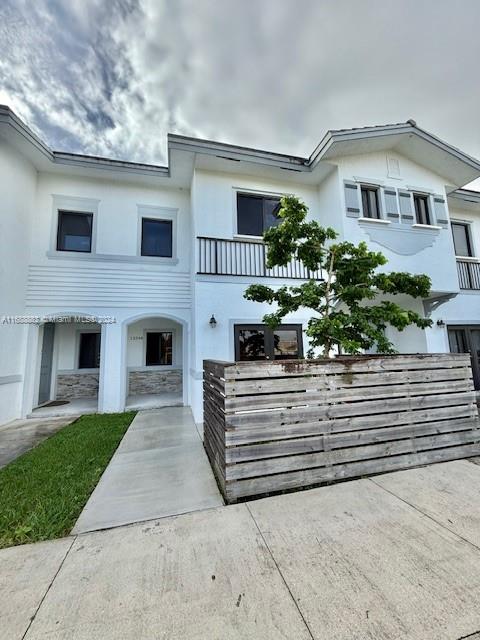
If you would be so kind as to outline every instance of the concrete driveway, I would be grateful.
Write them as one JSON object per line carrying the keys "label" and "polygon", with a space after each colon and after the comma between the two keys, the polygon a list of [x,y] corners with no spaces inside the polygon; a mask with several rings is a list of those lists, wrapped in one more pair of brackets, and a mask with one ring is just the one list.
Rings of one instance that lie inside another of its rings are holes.
{"label": "concrete driveway", "polygon": [[454,640],[480,637],[480,467],[467,461],[455,461],[226,507],[216,508],[131,526],[81,535],[56,541],[0,551],[0,615],[3,636],[9,640],[154,640],[302,639],[335,640],[391,639]]}
{"label": "concrete driveway", "polygon": [[79,418],[79,415],[71,415],[67,417],[45,418],[38,419],[34,418],[22,420],[16,420],[0,427],[0,468],[5,466],[24,453],[38,445],[38,444],[75,420]]}

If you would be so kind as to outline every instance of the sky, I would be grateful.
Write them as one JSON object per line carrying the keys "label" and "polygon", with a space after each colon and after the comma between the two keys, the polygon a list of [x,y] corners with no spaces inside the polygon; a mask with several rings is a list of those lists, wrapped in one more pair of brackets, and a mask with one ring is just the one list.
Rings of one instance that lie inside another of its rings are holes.
{"label": "sky", "polygon": [[414,118],[419,126],[480,159],[480,93],[479,70],[480,46],[480,0],[246,0],[2,0],[0,4],[0,103],[9,105],[52,149],[165,165],[167,132],[205,138],[307,157],[327,130],[399,122]]}

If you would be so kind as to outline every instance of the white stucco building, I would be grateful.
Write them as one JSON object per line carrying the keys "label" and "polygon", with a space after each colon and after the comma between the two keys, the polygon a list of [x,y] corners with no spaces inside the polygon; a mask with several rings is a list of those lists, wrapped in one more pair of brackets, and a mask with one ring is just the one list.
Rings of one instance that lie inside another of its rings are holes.
{"label": "white stucco building", "polygon": [[295,357],[307,351],[303,331],[308,313],[291,316],[275,335],[259,326],[267,307],[243,299],[244,288],[256,281],[278,286],[308,276],[300,264],[271,273],[265,270],[261,233],[274,219],[279,197],[290,192],[305,200],[312,218],[337,230],[342,240],[365,241],[388,257],[388,269],[428,274],[432,280],[431,298],[422,302],[402,301],[431,316],[434,325],[425,331],[413,327],[391,336],[400,352],[471,351],[477,388],[480,382],[480,194],[462,188],[480,175],[480,162],[417,127],[415,122],[328,132],[309,158],[301,158],[173,135],[168,137],[169,167],[152,166],[50,151],[7,106],[0,109],[0,424],[31,413],[35,408],[55,400],[104,412],[119,411],[146,403],[182,402],[192,406],[196,420],[202,421],[202,361],[206,358],[225,360],[247,357]]}

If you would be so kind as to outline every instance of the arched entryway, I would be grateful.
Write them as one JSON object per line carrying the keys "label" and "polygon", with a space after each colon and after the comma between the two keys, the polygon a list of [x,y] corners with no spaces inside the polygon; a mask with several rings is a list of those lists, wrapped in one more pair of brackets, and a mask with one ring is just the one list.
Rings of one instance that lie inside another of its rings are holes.
{"label": "arched entryway", "polygon": [[183,322],[168,316],[141,316],[133,319],[126,324],[126,409],[143,409],[186,404],[185,370],[186,352]]}
{"label": "arched entryway", "polygon": [[98,411],[98,401],[101,345],[101,325],[96,322],[94,317],[86,314],[67,312],[55,312],[39,328],[35,387],[33,391],[33,405],[35,415],[41,416],[84,413],[92,413]]}

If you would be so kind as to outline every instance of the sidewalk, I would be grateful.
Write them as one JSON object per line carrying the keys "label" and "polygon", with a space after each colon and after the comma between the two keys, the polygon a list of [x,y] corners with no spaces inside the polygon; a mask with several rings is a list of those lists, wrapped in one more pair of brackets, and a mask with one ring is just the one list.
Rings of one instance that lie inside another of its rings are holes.
{"label": "sidewalk", "polygon": [[227,640],[233,639],[344,640],[379,639],[455,640],[480,634],[480,467],[467,461],[457,461],[356,481],[148,522],[0,552],[0,616],[3,636],[9,640]]}
{"label": "sidewalk", "polygon": [[134,419],[73,529],[73,534],[113,527],[223,505],[223,500],[218,489],[189,407],[172,407],[139,412]]}

